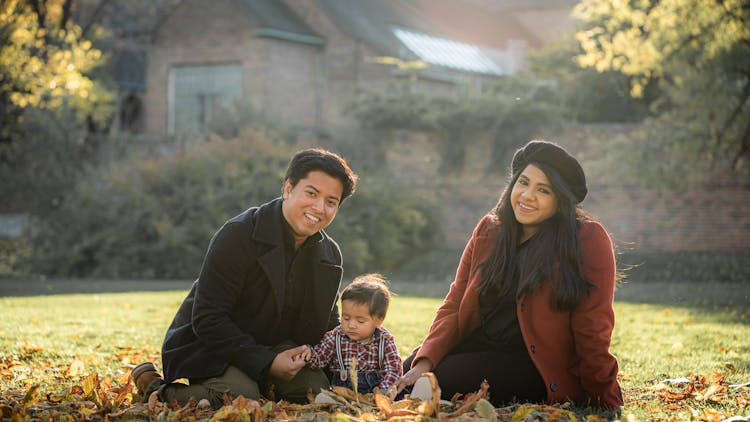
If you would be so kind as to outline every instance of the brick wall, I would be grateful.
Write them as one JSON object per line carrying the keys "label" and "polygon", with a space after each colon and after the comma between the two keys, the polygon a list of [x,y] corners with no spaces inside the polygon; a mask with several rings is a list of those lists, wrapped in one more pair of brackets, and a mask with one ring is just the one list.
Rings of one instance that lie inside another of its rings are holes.
{"label": "brick wall", "polygon": [[[713,186],[682,191],[670,190],[656,191],[633,186],[613,186],[590,184],[588,196],[582,204],[582,208],[593,214],[607,227],[620,251],[644,253],[653,252],[739,251],[750,252],[750,189],[741,187]],[[488,175],[484,172],[487,162],[489,143],[479,142],[467,152],[467,167],[462,173],[444,177],[439,174],[440,155],[427,137],[417,134],[398,133],[396,142],[386,157],[391,175],[411,181],[415,191],[425,191],[427,195],[436,198],[442,227],[446,234],[447,247],[455,249],[463,247],[478,219],[494,206],[506,182],[504,174]]]}
{"label": "brick wall", "polygon": [[152,133],[167,133],[169,71],[173,66],[239,63],[243,69],[243,97],[257,108],[270,114],[284,122],[312,126],[318,123],[318,109],[320,100],[319,63],[317,59],[319,47],[253,36],[258,26],[253,17],[238,0],[216,0],[209,2],[198,0],[187,0],[180,3],[161,26],[148,52],[147,91],[145,99],[146,121],[146,131]]}
{"label": "brick wall", "polygon": [[687,190],[683,192],[646,190],[638,187],[591,186],[590,197],[584,201],[585,208],[598,216],[605,224],[623,250],[654,251],[703,251],[710,250],[733,251],[750,251],[750,189],[735,187],[717,187]]}

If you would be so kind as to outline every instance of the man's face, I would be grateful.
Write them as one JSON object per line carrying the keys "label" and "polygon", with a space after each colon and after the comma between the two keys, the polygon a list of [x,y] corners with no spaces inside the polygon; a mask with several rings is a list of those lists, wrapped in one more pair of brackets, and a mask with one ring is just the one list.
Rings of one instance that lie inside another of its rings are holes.
{"label": "man's face", "polygon": [[295,247],[299,247],[307,238],[328,226],[333,220],[338,210],[343,193],[343,185],[340,180],[322,171],[316,170],[310,172],[294,186],[287,180],[284,184],[282,210],[284,217],[292,230],[295,242]]}

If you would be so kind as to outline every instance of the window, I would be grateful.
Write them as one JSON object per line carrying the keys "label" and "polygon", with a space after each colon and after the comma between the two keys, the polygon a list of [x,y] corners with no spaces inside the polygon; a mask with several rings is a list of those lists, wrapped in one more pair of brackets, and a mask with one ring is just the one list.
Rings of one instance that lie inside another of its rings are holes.
{"label": "window", "polygon": [[209,123],[216,114],[233,106],[234,102],[242,96],[242,67],[238,64],[219,65],[174,67],[170,70],[169,80],[168,103],[169,110],[168,119],[168,133],[173,134],[200,131]]}

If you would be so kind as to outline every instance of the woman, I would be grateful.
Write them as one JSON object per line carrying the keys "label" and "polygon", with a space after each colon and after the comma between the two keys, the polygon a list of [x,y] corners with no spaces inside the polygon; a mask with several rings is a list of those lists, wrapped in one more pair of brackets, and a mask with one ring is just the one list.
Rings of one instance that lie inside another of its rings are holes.
{"label": "woman", "polygon": [[400,390],[415,383],[425,372],[432,371],[438,379],[444,400],[454,395],[477,390],[482,380],[487,379],[493,404],[512,402],[562,402],[570,400],[579,405],[616,409],[624,404],[617,379],[618,363],[609,350],[614,321],[613,300],[616,270],[612,243],[604,227],[577,207],[587,194],[585,175],[578,161],[557,144],[544,141],[531,141],[514,153],[511,177],[496,207],[478,223],[462,255],[455,279],[422,345],[404,362],[405,372],[396,387]]}

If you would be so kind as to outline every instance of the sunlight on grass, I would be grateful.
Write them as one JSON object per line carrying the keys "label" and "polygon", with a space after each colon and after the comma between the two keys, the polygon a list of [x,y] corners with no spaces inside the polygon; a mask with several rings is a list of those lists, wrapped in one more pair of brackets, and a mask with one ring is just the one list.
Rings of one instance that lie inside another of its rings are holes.
{"label": "sunlight on grass", "polygon": [[[80,380],[80,376],[92,372],[119,377],[140,361],[151,360],[160,365],[159,352],[163,335],[186,292],[126,293],[0,298],[0,357],[24,363],[14,366],[12,376],[3,375],[1,392],[16,389],[26,389],[35,383],[52,391],[64,391]],[[690,412],[712,406],[727,414],[747,416],[750,409],[737,403],[712,404],[708,402],[672,405],[667,411],[650,388],[664,379],[708,374],[715,371],[726,373],[728,382],[738,384],[750,381],[750,327],[747,323],[747,309],[705,310],[698,308],[617,302],[616,307],[617,322],[611,351],[619,358],[621,371],[620,378],[627,399],[623,414],[633,413],[637,420],[650,420],[654,418],[690,418]],[[396,295],[383,325],[394,334],[401,356],[406,358],[420,342],[426,333],[441,299]],[[85,366],[81,374],[70,374],[71,362],[80,360]]]}

